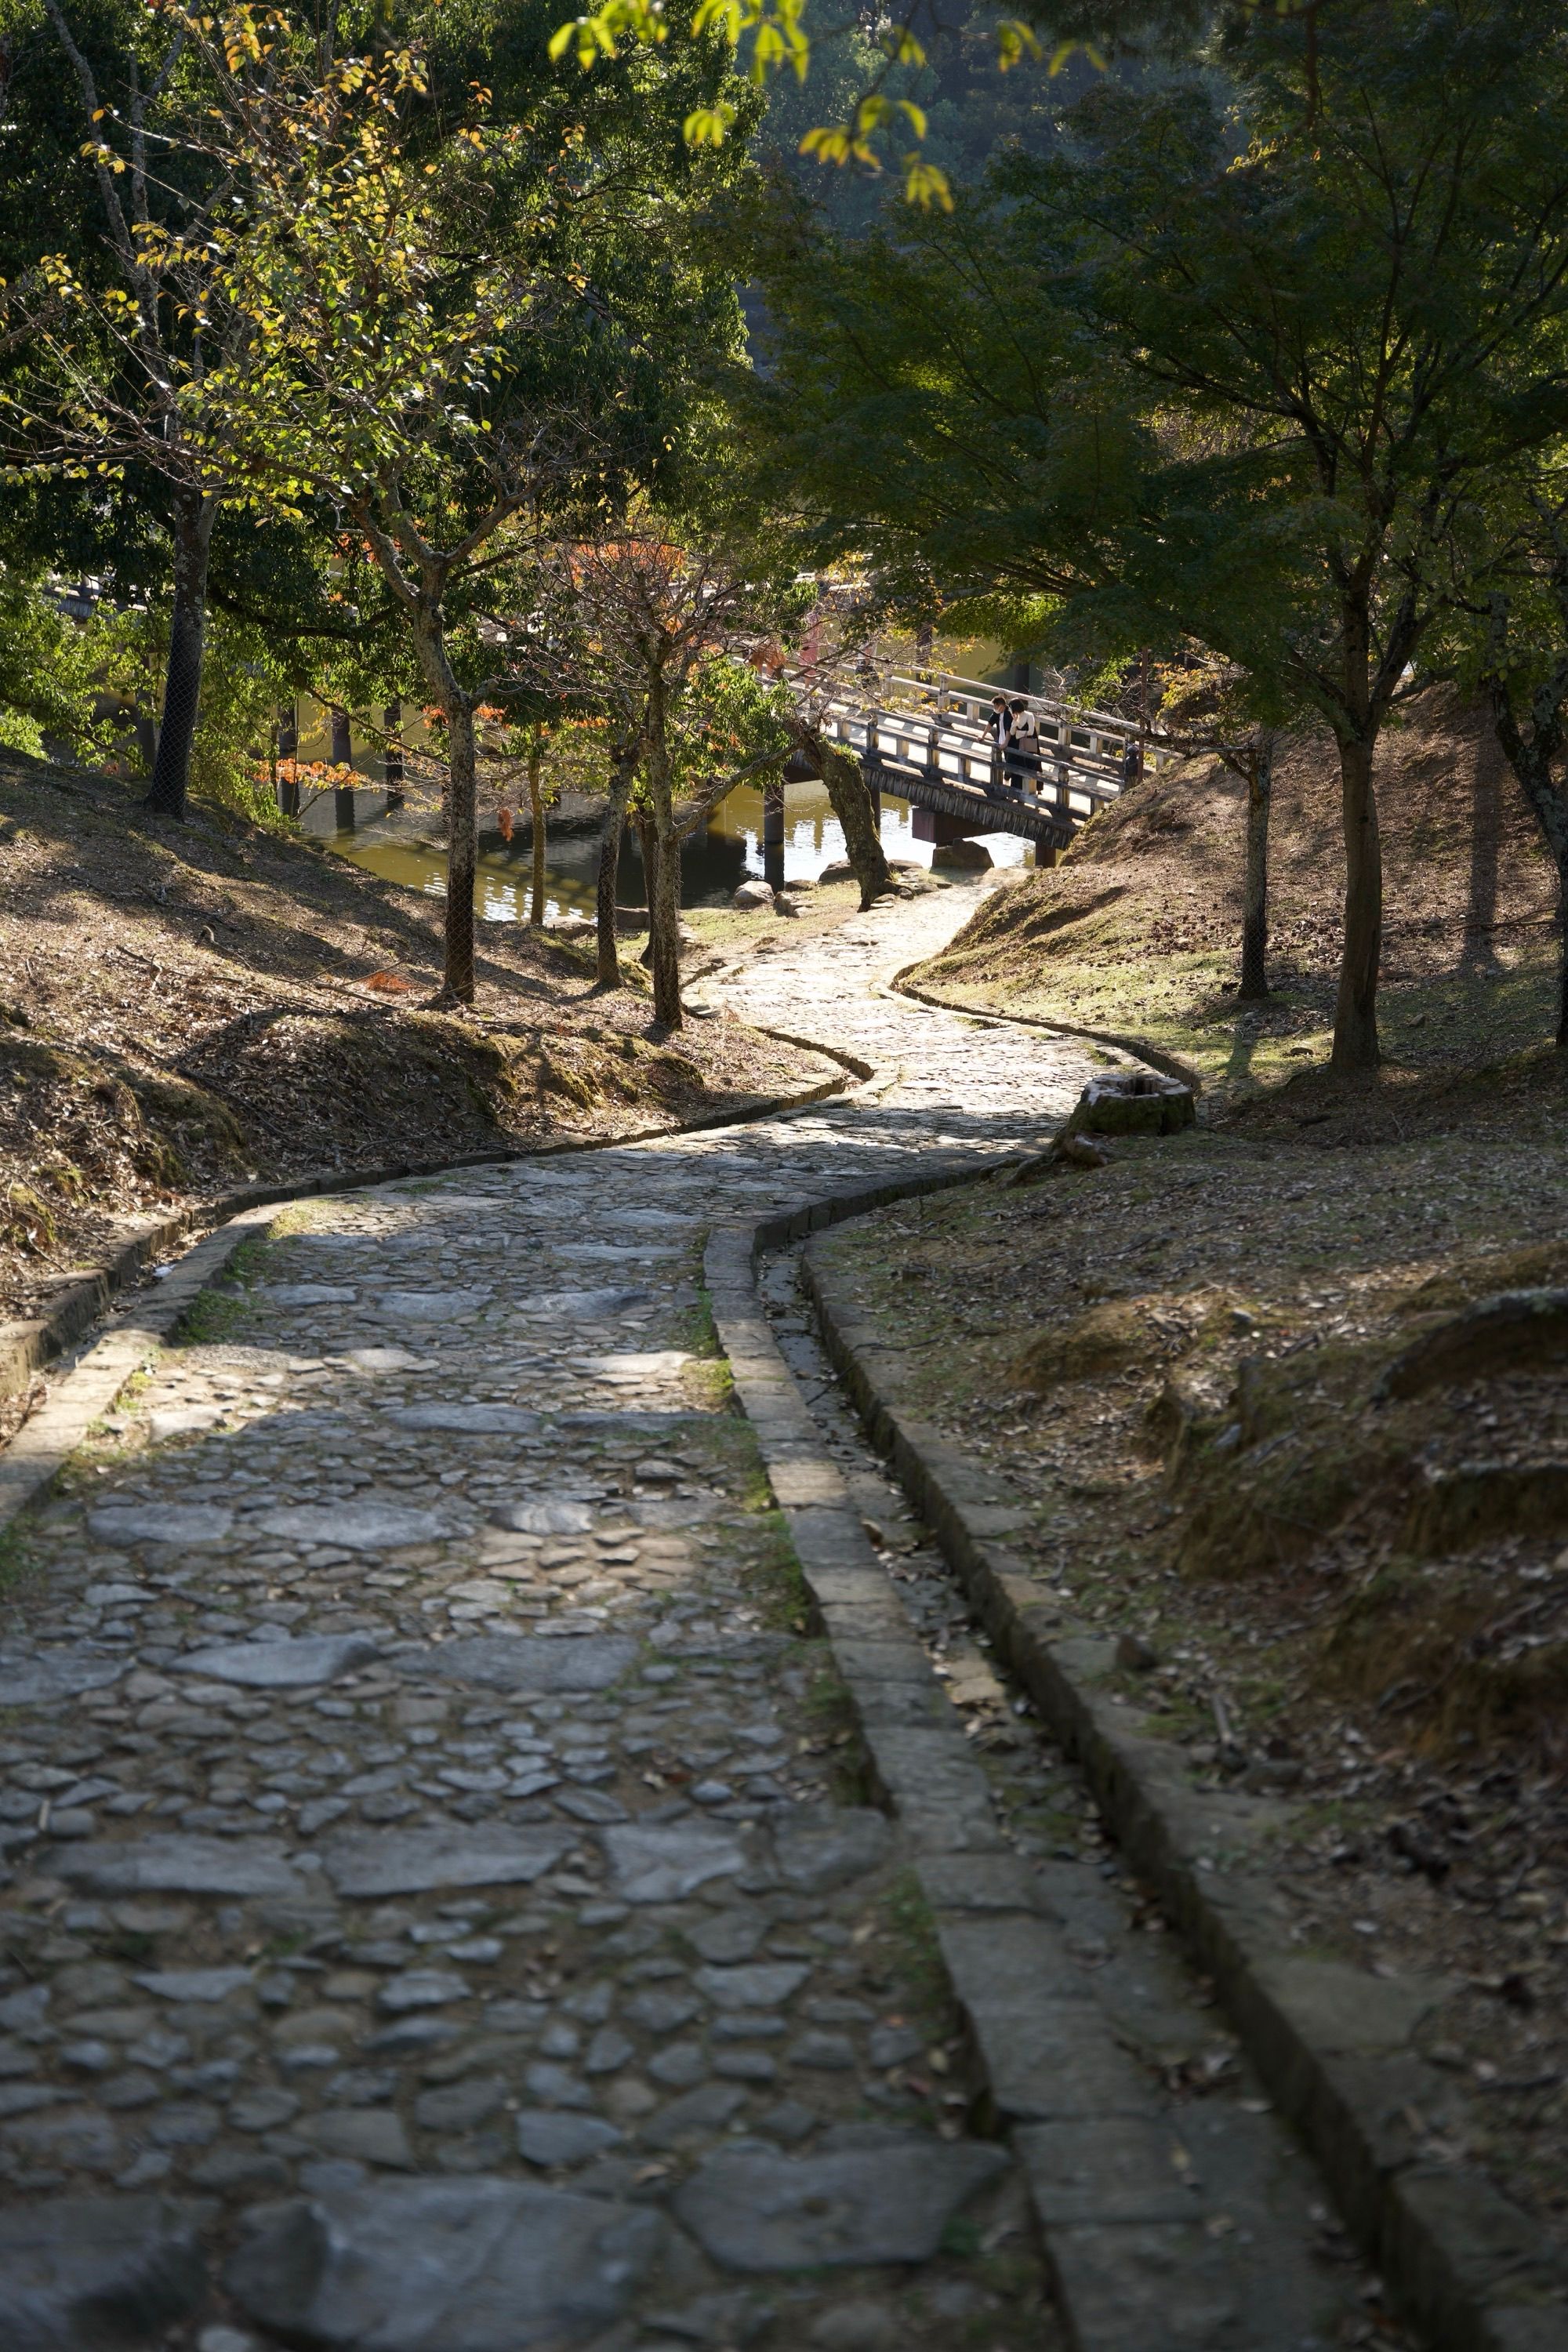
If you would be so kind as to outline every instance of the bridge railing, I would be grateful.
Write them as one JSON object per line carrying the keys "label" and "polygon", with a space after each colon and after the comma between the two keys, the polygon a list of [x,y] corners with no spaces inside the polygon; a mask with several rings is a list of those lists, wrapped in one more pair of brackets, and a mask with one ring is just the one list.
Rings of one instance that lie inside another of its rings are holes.
{"label": "bridge railing", "polygon": [[868,712],[837,703],[819,712],[821,730],[882,771],[884,785],[921,801],[934,788],[946,788],[955,800],[985,801],[993,810],[1009,809],[1050,818],[1071,828],[1082,824],[1120,792],[1119,778],[1102,773],[1086,775],[1075,765],[1054,761],[1027,780],[1027,790],[998,796],[991,791],[994,775],[993,747],[978,728],[961,737],[945,729],[938,736],[931,721],[886,708]]}
{"label": "bridge railing", "polygon": [[[868,674],[862,694],[852,673],[798,670],[787,675],[799,692],[817,701],[822,725],[835,735],[925,772],[984,790],[992,780],[994,757],[989,727],[996,687],[952,674],[919,670]],[[1141,730],[1123,718],[1046,697],[1007,694],[1008,702],[1023,699],[1036,713],[1044,791],[1081,820],[1121,789],[1126,751],[1141,740]],[[1155,773],[1180,758],[1179,752],[1144,741],[1142,764]]]}
{"label": "bridge railing", "polygon": [[[1036,714],[1043,753],[1053,749],[1081,756],[1085,763],[1115,771],[1118,777],[1128,747],[1140,741],[1141,728],[1129,719],[1049,697],[1016,692],[953,674],[919,670],[890,673],[889,686],[916,707],[932,709],[940,716],[959,719],[984,730],[988,724],[994,697],[1002,691],[1009,703],[1023,699]],[[1179,754],[1148,742],[1144,745],[1144,769],[1155,772],[1179,759]]]}

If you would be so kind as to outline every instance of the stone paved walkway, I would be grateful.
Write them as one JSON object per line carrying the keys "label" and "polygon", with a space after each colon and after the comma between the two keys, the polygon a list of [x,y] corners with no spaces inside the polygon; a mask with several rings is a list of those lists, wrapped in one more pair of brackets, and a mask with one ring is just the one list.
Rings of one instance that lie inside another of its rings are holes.
{"label": "stone paved walkway", "polygon": [[317,1200],[287,1213],[111,1421],[11,1559],[0,1637],[0,1846],[5,1882],[0,1997],[0,2344],[21,2352],[107,2337],[217,2352],[295,2340],[384,2352],[505,2352],[575,2344],[624,2352],[682,2344],[877,2352],[969,2344],[1005,2352],[1057,2342],[1021,2187],[1002,2149],[969,2134],[966,2063],[892,1828],[854,1784],[855,1742],[743,1424],[705,1337],[700,1246],[710,1224],[888,1177],[935,1150],[959,1155],[1026,1139],[1073,1100],[1089,1066],[1077,1047],[986,1031],[875,994],[877,972],[934,949],[973,903],[959,890],[879,909],[823,941],[791,945],[707,993],[878,1063],[872,1097],[784,1121]]}

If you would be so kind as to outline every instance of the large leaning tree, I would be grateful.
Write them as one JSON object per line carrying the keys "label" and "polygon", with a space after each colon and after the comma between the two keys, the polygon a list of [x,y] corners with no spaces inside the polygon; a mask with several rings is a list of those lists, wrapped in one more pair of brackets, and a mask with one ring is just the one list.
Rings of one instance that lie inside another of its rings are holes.
{"label": "large leaning tree", "polygon": [[782,239],[768,280],[783,324],[778,370],[753,397],[775,425],[773,495],[792,492],[819,545],[857,545],[895,580],[936,580],[1061,649],[1196,648],[1255,679],[1266,703],[1314,714],[1333,733],[1340,770],[1347,886],[1333,1055],[1342,1073],[1374,1065],[1383,897],[1374,760],[1383,726],[1413,685],[1423,645],[1484,562],[1467,515],[1499,472],[1561,430],[1565,409],[1560,340],[1568,312],[1568,33],[1548,0],[1459,0],[1449,9],[1391,0],[1386,6],[1322,15],[1310,61],[1300,21],[1257,20],[1242,43],[1215,49],[1208,74],[1134,95],[1106,85],[1071,110],[1051,158],[1008,157],[952,216],[900,222],[855,263],[805,229]]}

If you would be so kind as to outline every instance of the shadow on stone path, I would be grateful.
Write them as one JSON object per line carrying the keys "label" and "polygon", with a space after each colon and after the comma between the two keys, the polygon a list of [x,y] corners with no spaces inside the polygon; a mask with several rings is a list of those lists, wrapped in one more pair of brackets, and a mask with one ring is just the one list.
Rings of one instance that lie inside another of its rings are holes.
{"label": "shadow on stone path", "polygon": [[14,2352],[121,2341],[222,2352],[295,2341],[387,2352],[647,2351],[681,2344],[881,2352],[969,2343],[1003,2352],[1057,2342],[1022,2187],[1003,2148],[969,2132],[973,2082],[893,1828],[857,1788],[855,1737],[707,1328],[697,1269],[710,1224],[1029,1139],[1073,1100],[1089,1066],[1076,1046],[1003,1037],[872,994],[875,972],[931,949],[969,909],[960,892],[880,910],[709,993],[823,1036],[902,1075],[870,1099],[777,1122],[314,1201],[285,1212],[25,1530],[0,1639],[0,1846],[6,1878],[0,2000],[0,2342]]}

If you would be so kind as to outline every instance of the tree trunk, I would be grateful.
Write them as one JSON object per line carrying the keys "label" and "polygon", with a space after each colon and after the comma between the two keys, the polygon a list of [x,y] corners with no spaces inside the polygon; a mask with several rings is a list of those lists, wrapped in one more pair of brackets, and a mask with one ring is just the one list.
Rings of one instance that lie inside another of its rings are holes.
{"label": "tree trunk", "polygon": [[625,807],[613,803],[607,813],[600,842],[596,893],[596,987],[606,990],[618,989],[623,983],[618,948],[617,912],[618,867],[625,821]]}
{"label": "tree trunk", "polygon": [[349,713],[342,705],[333,704],[330,709],[331,757],[333,763],[346,766],[352,764],[353,753],[352,728]]}
{"label": "tree trunk", "polygon": [[474,888],[477,859],[476,763],[473,716],[466,697],[459,697],[454,708],[446,710],[449,759],[449,825],[446,950],[443,996],[471,1005],[475,995],[475,929]]}
{"label": "tree trunk", "polygon": [[195,494],[176,503],[174,529],[174,574],[171,626],[164,695],[150,788],[143,805],[151,812],[183,820],[185,812],[191,755],[199,709],[204,651],[206,582],[216,506]]}
{"label": "tree trunk", "polygon": [[679,971],[679,891],[681,870],[680,845],[671,826],[661,826],[657,839],[653,893],[650,901],[650,925],[651,963],[656,1020],[668,1029],[679,1029],[683,1024]]}
{"label": "tree trunk", "polygon": [[596,988],[612,991],[623,985],[618,946],[617,908],[619,864],[626,806],[636,769],[637,746],[620,746],[613,755],[609,796],[599,851],[596,894]]}
{"label": "tree trunk", "polygon": [[546,854],[545,814],[541,782],[542,749],[535,743],[530,750],[527,764],[527,778],[532,830],[531,926],[542,927],[544,922]]}
{"label": "tree trunk", "polygon": [[653,981],[655,1020],[671,1030],[682,1026],[679,966],[679,843],[662,841],[656,817],[641,814],[636,819],[643,860],[649,916],[649,936],[643,958]]}
{"label": "tree trunk", "polygon": [[1260,1001],[1268,995],[1266,960],[1268,928],[1268,871],[1274,741],[1271,733],[1251,751],[1247,768],[1246,874],[1239,999],[1244,1002]]}
{"label": "tree trunk", "polygon": [[682,1026],[679,971],[679,910],[681,849],[675,825],[672,785],[661,681],[649,696],[649,735],[647,769],[656,847],[654,868],[649,879],[650,960],[656,1021],[668,1031]]}
{"label": "tree trunk", "polygon": [[1331,1067],[1342,1076],[1376,1067],[1380,1058],[1376,1010],[1382,930],[1382,882],[1381,852],[1373,770],[1375,734],[1341,740],[1342,803],[1346,860],[1343,936]]}
{"label": "tree trunk", "polygon": [[853,755],[840,751],[814,730],[802,745],[817,760],[831,804],[844,832],[847,855],[861,890],[861,909],[868,908],[876,897],[891,887],[891,879],[859,762]]}
{"label": "tree trunk", "polygon": [[476,744],[472,706],[448,663],[439,604],[426,595],[414,614],[414,629],[422,667],[447,726],[447,766],[445,795],[447,835],[447,877],[444,984],[436,1000],[437,1004],[473,1003],[475,992],[475,934],[474,887],[477,859]]}
{"label": "tree trunk", "polygon": [[657,919],[656,904],[659,851],[657,831],[650,814],[640,810],[631,820],[637,834],[644,881],[645,899],[648,915],[647,936],[639,961],[651,974],[654,953],[654,935]]}
{"label": "tree trunk", "polygon": [[1529,734],[1521,724],[1504,683],[1494,681],[1490,688],[1493,715],[1498,740],[1536,819],[1558,875],[1559,984],[1555,1045],[1568,1048],[1568,797],[1553,784],[1552,771],[1560,759],[1568,710],[1568,657],[1563,657],[1552,675],[1536,688]]}
{"label": "tree trunk", "polygon": [[384,778],[389,810],[404,806],[405,795],[405,751],[401,736],[401,701],[394,700],[384,708],[384,722],[387,738],[384,756]]}
{"label": "tree trunk", "polygon": [[298,770],[298,720],[297,703],[290,701],[278,705],[278,742],[279,767],[288,771],[281,775],[278,789],[279,805],[283,816],[298,819],[300,810],[300,792]]}

